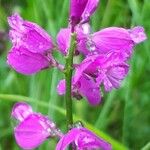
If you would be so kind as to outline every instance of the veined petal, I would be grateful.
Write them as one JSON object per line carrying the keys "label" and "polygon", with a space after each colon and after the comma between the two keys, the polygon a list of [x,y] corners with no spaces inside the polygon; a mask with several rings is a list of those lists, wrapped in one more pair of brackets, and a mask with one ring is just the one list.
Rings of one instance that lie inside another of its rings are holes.
{"label": "veined petal", "polygon": [[36,114],[31,114],[33,115],[30,115],[25,119],[14,129],[15,137],[17,143],[21,148],[26,149],[33,149],[37,147],[41,144],[50,136],[50,132],[48,130],[49,127],[44,120],[43,121],[44,116]]}
{"label": "veined petal", "polygon": [[50,52],[53,47],[52,39],[46,32],[46,31],[41,28],[41,27],[34,23],[28,21],[24,21],[18,14],[15,14],[10,17],[8,17],[8,21],[11,28],[10,33],[10,37],[12,41],[13,45],[14,46],[18,47],[22,46],[26,48],[30,51],[36,53],[45,53]]}
{"label": "veined petal", "polygon": [[[106,83],[104,78],[104,82],[105,90],[108,91],[112,90],[114,88],[119,88],[122,80],[126,77],[127,73],[128,73],[129,67],[128,65],[123,64],[121,65],[115,66],[109,69],[107,73],[106,74],[107,78],[106,76],[107,79],[105,80],[110,80]],[[109,82],[110,82],[110,84],[106,84]],[[110,85],[112,86],[109,86]]]}
{"label": "veined petal", "polygon": [[58,34],[57,37],[57,41],[58,47],[60,51],[61,52],[65,55],[66,55],[70,44],[71,31],[70,28],[63,28],[65,29],[61,29]]}
{"label": "veined petal", "polygon": [[88,22],[90,17],[95,11],[99,3],[99,0],[88,0],[88,1],[84,10],[82,14],[82,21],[80,22]]}
{"label": "veined petal", "polygon": [[109,68],[105,68],[105,71],[101,71],[96,79],[97,86],[98,85],[99,85],[103,83],[105,90],[106,91],[110,91],[115,88],[119,88],[122,80],[126,77],[129,69],[129,66],[128,65],[124,63],[125,64],[120,64],[108,67]]}
{"label": "veined petal", "polygon": [[25,48],[21,47],[17,48],[14,47],[9,53],[7,57],[7,63],[14,69],[18,72],[26,75],[30,75],[38,72],[43,69],[47,68],[51,65],[50,62],[47,57],[37,53],[33,53],[29,51]]}
{"label": "veined petal", "polygon": [[79,93],[81,93],[81,95],[86,97],[89,103],[94,106],[99,104],[101,101],[101,97],[99,88],[93,80],[93,79],[90,78],[83,75],[82,75],[79,81],[78,82],[79,86],[80,84],[78,91],[79,89]]}
{"label": "veined petal", "polygon": [[129,30],[123,29],[125,28],[113,27],[108,27],[110,28],[106,28],[99,31],[93,34],[92,37],[93,42],[94,42],[97,49],[100,53],[107,53],[111,51],[129,51],[133,48],[134,44],[133,40],[132,40],[128,31]]}
{"label": "veined petal", "polygon": [[24,21],[24,25],[27,31],[22,40],[24,44],[24,46],[30,50],[30,48],[32,52],[39,53],[44,53],[51,52],[53,47],[54,47],[51,36],[49,36],[47,32],[38,25],[35,23],[30,22],[28,21]]}

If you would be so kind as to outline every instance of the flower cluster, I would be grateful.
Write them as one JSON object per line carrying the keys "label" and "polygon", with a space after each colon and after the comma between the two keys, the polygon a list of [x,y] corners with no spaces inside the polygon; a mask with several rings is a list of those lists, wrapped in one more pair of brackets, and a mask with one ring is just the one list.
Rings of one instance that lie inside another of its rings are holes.
{"label": "flower cluster", "polygon": [[[84,60],[80,63],[74,65],[75,73],[72,79],[72,94],[75,98],[80,99],[84,97],[88,100],[91,105],[97,105],[101,102],[101,98],[100,87],[104,86],[105,91],[107,92],[120,87],[121,82],[127,75],[129,70],[129,66],[127,62],[132,56],[134,46],[142,42],[147,38],[145,33],[143,27],[138,26],[131,29],[126,29],[118,27],[112,27],[106,28],[94,33],[90,33],[90,27],[89,23],[85,23],[86,19],[82,22],[83,19],[81,14],[81,20],[74,28],[77,35],[77,46],[76,51],[84,55]],[[65,29],[61,29],[57,37],[57,42],[59,49],[62,54],[66,55],[70,44],[71,32],[70,27]],[[58,85],[57,88],[59,95],[65,94],[66,89],[65,80],[61,80]],[[97,5],[97,1],[93,1],[95,2],[91,7],[91,8]],[[79,20],[77,16],[76,14],[76,19]]]}
{"label": "flower cluster", "polygon": [[[72,96],[78,99],[85,97],[91,105],[98,105],[101,101],[101,92],[100,88],[103,86],[105,91],[107,92],[120,87],[122,80],[127,76],[129,69],[128,60],[131,58],[135,45],[143,41],[147,38],[145,33],[143,27],[138,26],[131,29],[126,29],[119,27],[109,27],[93,33],[91,31],[91,27],[89,23],[91,15],[95,12],[99,2],[99,0],[71,0],[70,5],[70,19],[68,27],[60,29],[60,30],[56,38],[56,45],[53,41],[51,36],[46,33],[41,27],[34,23],[22,19],[17,13],[8,18],[8,22],[11,28],[9,34],[13,45],[7,57],[7,61],[10,66],[18,72],[27,75],[31,75],[48,68],[52,67],[56,67],[62,71],[65,72],[63,65],[56,61],[53,56],[53,52],[56,48],[63,56],[68,56],[72,33],[76,34],[76,40],[75,38],[76,45],[74,55],[82,55],[84,59],[79,64],[73,64],[74,75],[71,80],[72,84],[71,90]],[[107,150],[111,150],[111,145],[100,138],[87,129],[81,126],[73,127],[68,133],[64,134],[57,128],[54,122],[50,120],[45,116],[39,113],[33,112],[31,106],[25,103],[17,103],[13,108],[12,113],[12,117],[16,118],[19,122],[14,131],[16,140],[19,146],[25,149],[32,149],[37,147],[46,140],[53,137],[58,137],[59,141],[56,147],[56,150],[64,150],[70,143],[74,143],[76,148],[80,150],[100,149]],[[58,84],[57,89],[58,95],[64,95],[66,92],[66,82],[64,78]]]}
{"label": "flower cluster", "polygon": [[64,134],[56,127],[55,123],[46,116],[42,115],[41,113],[33,112],[32,107],[26,103],[22,102],[15,104],[12,110],[12,117],[18,120],[19,123],[17,125],[14,130],[14,132],[15,138],[19,146],[24,149],[33,149],[37,147],[41,144],[48,139],[54,138],[55,137],[59,138],[59,141],[56,147],[56,150],[65,150],[73,141],[75,144],[75,148],[78,148],[79,150],[83,150],[86,148],[90,149],[95,148],[101,148],[104,150],[111,150],[111,145],[103,140],[87,129],[83,127],[79,124],[72,128],[68,133]]}

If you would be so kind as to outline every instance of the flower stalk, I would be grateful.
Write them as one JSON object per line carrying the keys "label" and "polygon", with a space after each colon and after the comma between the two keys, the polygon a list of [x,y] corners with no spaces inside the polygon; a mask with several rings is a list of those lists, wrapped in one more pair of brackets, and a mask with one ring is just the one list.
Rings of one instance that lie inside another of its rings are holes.
{"label": "flower stalk", "polygon": [[71,90],[72,82],[71,84],[73,69],[73,58],[74,52],[76,48],[76,33],[72,33],[71,36],[70,49],[69,47],[68,55],[66,57],[65,71],[66,87],[65,102],[66,100],[66,112],[67,126],[68,130],[70,129],[73,123],[72,108],[72,101]]}

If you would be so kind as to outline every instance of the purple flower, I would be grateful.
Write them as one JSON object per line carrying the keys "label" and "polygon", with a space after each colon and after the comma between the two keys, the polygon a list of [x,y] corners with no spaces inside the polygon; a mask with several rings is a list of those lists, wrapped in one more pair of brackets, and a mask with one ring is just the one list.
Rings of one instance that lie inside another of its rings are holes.
{"label": "purple flower", "polygon": [[71,29],[69,28],[62,28],[57,35],[57,43],[59,50],[63,55],[67,55],[68,49],[70,44],[71,34]]}
{"label": "purple flower", "polygon": [[47,68],[53,65],[53,63],[54,59],[52,58],[51,53],[53,46],[52,40],[50,36],[40,27],[36,24],[31,22],[25,21],[17,14],[15,14],[10,17],[8,17],[8,21],[11,28],[10,33],[11,34],[9,34],[13,44],[13,46],[11,50],[8,55],[7,59],[8,64],[14,69],[20,73],[28,75],[36,73],[43,69]]}
{"label": "purple flower", "polygon": [[[104,84],[105,91],[110,91],[115,88],[119,88],[122,80],[126,77],[127,74],[129,69],[129,65],[124,62],[124,60],[121,55],[117,55],[119,54],[113,52],[113,53],[101,55],[98,54],[89,56],[82,61],[79,65],[76,65],[75,70],[76,68],[75,73],[72,82],[72,95],[78,99],[79,99],[83,96],[84,97],[88,100],[91,105],[98,105],[101,101],[101,96],[99,87]],[[61,80],[58,85],[57,88],[58,93],[61,95],[65,94],[65,88],[66,88],[65,84],[65,80]]]}
{"label": "purple flower", "polygon": [[99,1],[100,0],[71,0],[70,5],[70,17],[72,26],[74,26],[79,23],[83,23],[88,22],[90,17],[95,11],[98,5]]}
{"label": "purple flower", "polygon": [[[79,51],[87,57],[80,64],[75,66],[75,74],[72,80],[72,95],[78,99],[81,99],[82,97],[86,97],[90,104],[95,105],[99,104],[101,100],[101,96],[99,88],[103,84],[105,91],[110,91],[115,88],[119,88],[122,80],[125,78],[128,72],[130,66],[126,62],[131,56],[133,47],[137,44],[143,41],[147,38],[143,28],[141,27],[136,27],[132,29],[127,29],[116,27],[110,27],[99,31],[92,34],[90,34],[90,29],[87,23],[76,27],[75,26],[75,31],[77,35],[77,47],[76,51]],[[58,46],[63,54],[66,55],[70,44],[70,38],[71,32],[70,28],[66,28],[61,30],[58,35],[57,40]],[[65,84],[65,80],[61,80],[57,87],[57,92],[61,95],[65,94],[66,88]]]}
{"label": "purple flower", "polygon": [[[94,105],[98,105],[100,103],[101,99],[100,90],[99,91],[99,86],[97,86],[95,82],[91,77],[84,75],[82,75],[77,82],[75,82],[74,77],[72,83],[72,94],[75,98],[80,99],[83,97],[87,97],[86,98],[90,104],[94,106]],[[57,91],[59,95],[64,95],[66,91],[66,89],[65,80],[61,80],[58,85],[57,87]]]}
{"label": "purple flower", "polygon": [[102,139],[97,136],[93,133],[87,129],[82,127],[77,127],[79,128],[74,128],[72,129],[66,134],[61,138],[56,147],[56,150],[65,150],[69,145],[70,144],[74,142],[77,149],[80,150],[84,150],[84,149],[88,150],[95,149],[112,150],[112,149],[111,145]]}
{"label": "purple flower", "polygon": [[33,149],[37,147],[50,137],[57,136],[62,136],[62,134],[59,129],[57,129],[54,123],[45,116],[39,113],[33,112],[31,106],[25,103],[21,102],[22,103],[16,103],[13,108],[12,111],[12,117],[13,117],[19,121],[18,125],[15,127],[14,132],[15,138],[17,143],[21,148],[26,149]]}
{"label": "purple flower", "polygon": [[78,82],[83,74],[87,76],[89,76],[94,79],[96,85],[99,86],[102,84],[103,84],[106,91],[110,91],[115,88],[119,88],[120,86],[121,81],[124,79],[127,74],[129,69],[129,65],[125,63],[121,56],[116,53],[113,52],[113,53],[101,55],[92,55],[83,60],[83,62],[79,65],[76,67],[75,78],[74,77],[75,82]]}

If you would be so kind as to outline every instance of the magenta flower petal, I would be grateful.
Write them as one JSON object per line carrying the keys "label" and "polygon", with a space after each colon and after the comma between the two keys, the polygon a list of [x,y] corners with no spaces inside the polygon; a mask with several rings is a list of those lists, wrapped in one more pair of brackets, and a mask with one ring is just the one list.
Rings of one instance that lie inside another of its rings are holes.
{"label": "magenta flower petal", "polygon": [[10,17],[8,17],[8,22],[11,28],[10,33],[10,37],[12,41],[13,45],[13,46],[18,47],[22,46],[26,48],[30,51],[36,53],[46,53],[50,51],[53,47],[52,39],[51,38],[41,27],[36,24],[31,22],[25,21],[17,14],[15,14]]}
{"label": "magenta flower petal", "polygon": [[127,30],[123,28],[113,27],[108,27],[110,28],[106,28],[94,33],[92,36],[92,39],[95,44],[95,46],[100,53],[108,53],[110,51],[129,51],[133,48],[134,44],[133,40],[132,40],[128,31],[129,30]]}
{"label": "magenta flower petal", "polygon": [[80,134],[80,130],[76,128],[72,129],[60,139],[58,143],[57,142],[56,150],[65,150],[69,145],[70,144],[75,141],[75,140],[78,134],[79,135]]}
{"label": "magenta flower petal", "polygon": [[115,88],[119,88],[122,80],[127,76],[129,69],[129,65],[125,63],[118,59],[112,55],[112,58],[111,55],[109,59],[105,61],[105,64],[100,67],[99,70],[98,76],[96,77],[96,81],[97,85],[103,84],[105,89],[105,91],[110,91]]}
{"label": "magenta flower petal", "polygon": [[108,71],[105,75],[100,74],[96,79],[98,85],[101,85],[99,84],[103,83],[105,90],[106,91],[110,91],[115,88],[119,88],[122,80],[124,79],[127,74],[126,70],[127,70],[128,67],[124,65],[125,66],[118,66],[114,67],[109,70]]}
{"label": "magenta flower petal", "polygon": [[[98,75],[97,79],[96,77],[97,84],[100,84],[101,80],[103,84],[106,91],[110,91],[115,88],[119,88],[122,80],[127,76],[129,69],[129,65],[124,62],[124,60],[119,57],[117,57],[115,53],[111,53],[113,54],[109,56],[106,60],[105,64],[100,67],[99,70],[100,68]],[[100,78],[100,82],[99,80]]]}
{"label": "magenta flower petal", "polygon": [[14,129],[15,137],[17,143],[21,148],[26,149],[33,149],[37,147],[41,144],[50,136],[50,132],[48,131],[49,127],[45,120],[44,116],[36,114],[31,114],[33,115],[30,115],[26,118]]}
{"label": "magenta flower petal", "polygon": [[22,121],[26,118],[33,113],[32,108],[31,106],[26,103],[22,102],[19,102],[15,104],[12,109],[12,115],[11,113],[12,117],[13,117],[18,120],[21,121]]}
{"label": "magenta flower petal", "polygon": [[97,149],[97,148],[105,150],[112,150],[111,144],[108,143],[102,139],[97,136],[89,130],[85,128],[81,128],[80,130],[82,131],[78,137],[76,141],[77,144],[80,149],[83,150],[87,148],[87,149],[89,148],[93,148]]}
{"label": "magenta flower petal", "polygon": [[100,89],[99,91],[99,86],[97,86],[95,82],[94,83],[93,79],[90,78],[85,76],[81,76],[81,77],[78,82],[79,86],[80,85],[78,89],[79,93],[83,96],[85,96],[90,104],[94,106],[99,104],[101,100]]}
{"label": "magenta flower petal", "polygon": [[[92,88],[96,93],[88,92],[86,93],[89,95],[88,97],[90,98],[87,98],[88,100],[93,99],[91,98],[89,96],[91,96],[93,97],[94,100],[94,95],[96,95],[95,98],[95,100],[93,102],[97,99],[97,103],[100,102],[100,95],[98,94],[99,90],[99,86],[104,85],[106,91],[109,91],[115,88],[119,88],[122,80],[126,77],[127,74],[129,69],[129,65],[124,62],[125,60],[125,58],[113,52],[113,53],[97,55],[93,55],[89,56],[83,60],[80,64],[76,66],[76,69],[74,77],[74,84],[81,83],[79,84],[81,87],[84,86],[83,90],[86,89],[85,92],[88,91],[88,85],[85,84],[89,84]],[[85,79],[89,78],[88,82],[83,82],[81,78],[84,78],[82,77],[86,77]],[[80,95],[84,96],[87,94],[82,92],[81,91],[82,94]]]}
{"label": "magenta flower petal", "polygon": [[63,28],[65,29],[61,29],[58,34],[57,37],[57,41],[58,47],[60,51],[61,52],[65,55],[66,55],[70,44],[71,31],[70,28]]}
{"label": "magenta flower petal", "polygon": [[50,63],[47,57],[37,53],[33,53],[29,51],[25,48],[21,47],[17,48],[14,47],[9,53],[7,57],[7,61],[10,66],[18,72],[24,74],[29,75],[39,72],[41,70],[46,68],[50,66]]}
{"label": "magenta flower petal", "polygon": [[139,26],[135,27],[133,29],[129,30],[130,35],[132,39],[135,43],[136,44],[140,43],[147,39],[147,37],[144,31],[144,28]]}
{"label": "magenta flower petal", "polygon": [[65,79],[61,80],[60,80],[57,86],[57,91],[59,95],[64,95],[66,91],[66,88]]}
{"label": "magenta flower petal", "polygon": [[99,0],[88,0],[88,1],[84,10],[82,14],[82,21],[80,22],[88,22],[90,17],[95,11],[99,3]]}
{"label": "magenta flower petal", "polygon": [[73,26],[79,23],[81,19],[82,14],[85,8],[88,1],[89,0],[71,0],[70,5],[70,16],[71,22]]}
{"label": "magenta flower petal", "polygon": [[78,128],[75,128],[71,129],[68,133],[61,138],[56,147],[56,150],[65,150],[69,145],[70,144],[73,142],[75,142],[76,146],[76,148],[80,150],[89,149],[89,150],[93,148],[98,149],[108,150],[112,150],[112,149],[111,145],[102,139],[98,137],[93,133],[87,129],[82,127]]}
{"label": "magenta flower petal", "polygon": [[99,0],[71,0],[70,7],[70,17],[72,25],[74,26],[80,22],[83,23],[88,22],[90,17],[95,11],[98,5]]}
{"label": "magenta flower petal", "polygon": [[[75,76],[73,78],[72,91],[72,95],[78,99],[80,99],[83,97],[81,96],[86,97],[86,98],[90,104],[94,106],[99,104],[101,100],[101,97],[99,87],[93,80],[94,79],[90,78],[89,77],[82,74],[79,78],[77,76],[76,81],[74,80]],[[57,86],[57,91],[59,95],[64,95],[66,91],[66,87],[65,80],[61,80]]]}
{"label": "magenta flower petal", "polygon": [[77,65],[75,69],[77,70],[75,70],[74,81],[73,79],[75,85],[79,80],[84,72],[88,67],[90,64],[91,66],[91,60],[89,59],[85,59],[85,61],[84,61],[78,65]]}

